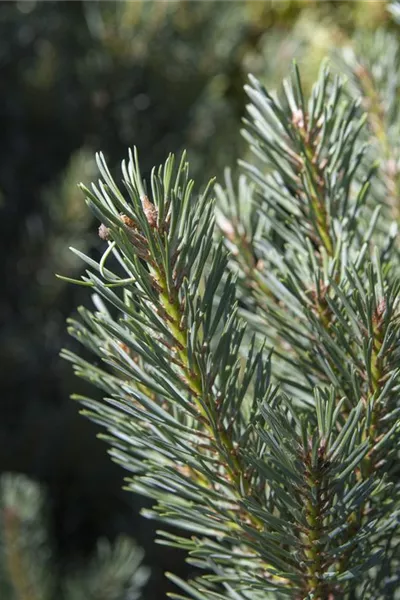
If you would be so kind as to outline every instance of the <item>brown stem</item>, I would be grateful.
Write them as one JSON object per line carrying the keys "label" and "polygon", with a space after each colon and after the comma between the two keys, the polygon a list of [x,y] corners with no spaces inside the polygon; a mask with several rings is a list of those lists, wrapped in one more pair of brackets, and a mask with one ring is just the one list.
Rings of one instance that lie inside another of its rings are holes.
{"label": "brown stem", "polygon": [[306,570],[304,578],[304,595],[307,596],[311,593],[316,600],[327,600],[332,598],[332,588],[322,579],[325,563],[325,558],[321,544],[321,540],[323,533],[323,529],[324,511],[323,507],[326,503],[326,473],[325,448],[322,444],[318,453],[317,465],[312,465],[311,452],[306,452],[303,458],[305,466],[306,488],[304,500],[307,525],[307,529],[302,532],[302,539],[304,546],[304,551],[306,566]]}
{"label": "brown stem", "polygon": [[[242,480],[245,493],[250,493],[250,484],[244,476],[245,469],[238,456],[228,432],[222,421],[218,418],[217,405],[209,390],[205,387],[198,363],[195,357],[193,366],[190,365],[187,345],[186,332],[181,325],[183,317],[177,291],[173,289],[172,298],[166,291],[166,282],[161,270],[157,270],[156,275],[158,283],[163,290],[160,295],[160,300],[163,308],[169,316],[167,323],[172,335],[179,345],[176,351],[183,368],[185,379],[190,389],[200,417],[211,439],[216,439],[216,449],[220,454],[222,449],[222,459],[229,479],[233,485],[240,498],[240,486]],[[258,530],[262,530],[264,526],[263,521],[253,516],[247,515],[251,522]]]}
{"label": "brown stem", "polygon": [[[385,371],[383,362],[379,355],[379,351],[382,345],[385,333],[382,327],[382,319],[385,306],[385,302],[381,301],[374,317],[374,322],[373,333],[374,337],[370,368],[371,372],[371,378],[370,387],[366,402],[367,407],[373,398],[379,395]],[[354,512],[350,515],[349,526],[344,540],[347,541],[354,537],[358,532],[363,524],[367,513],[370,507],[370,503],[368,500],[359,507],[358,513]],[[379,435],[379,420],[381,412],[381,405],[375,404],[372,411],[371,420],[369,427],[364,429],[363,436],[363,441],[368,440],[374,445]],[[374,456],[373,452],[369,452],[363,459],[357,472],[357,477],[359,480],[368,478],[377,470],[378,457]],[[345,571],[351,554],[351,549],[343,555],[338,564],[338,569],[339,573]]]}

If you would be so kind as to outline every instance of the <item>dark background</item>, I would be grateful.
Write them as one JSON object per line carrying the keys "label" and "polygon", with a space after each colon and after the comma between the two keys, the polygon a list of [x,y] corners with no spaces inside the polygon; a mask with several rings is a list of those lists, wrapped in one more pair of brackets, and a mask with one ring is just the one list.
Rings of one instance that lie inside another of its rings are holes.
{"label": "dark background", "polygon": [[138,145],[144,174],[164,160],[168,152],[188,148],[193,174],[201,186],[211,174],[221,178],[224,165],[234,165],[238,156],[245,151],[238,132],[246,101],[243,88],[249,70],[273,85],[289,72],[292,56],[298,56],[307,85],[315,76],[321,57],[360,27],[377,26],[387,19],[384,2],[261,2],[0,2],[0,11],[0,395],[0,471],[23,472],[47,484],[51,498],[50,524],[58,559],[66,567],[86,561],[98,537],[129,533],[146,549],[146,563],[153,568],[145,599],[164,598],[166,587],[162,573],[167,570],[185,574],[183,556],[152,543],[154,526],[137,515],[143,500],[120,491],[124,473],[108,459],[105,445],[96,439],[97,428],[78,414],[79,408],[69,397],[72,392],[84,393],[82,382],[75,380],[69,366],[58,358],[62,346],[75,347],[66,334],[65,320],[79,304],[91,302],[87,290],[64,283],[53,276],[56,271],[77,278],[82,267],[68,250],[70,244],[94,256],[98,251],[97,223],[92,222],[75,183],[96,177],[93,152],[103,150],[117,178],[119,165],[129,146]]}

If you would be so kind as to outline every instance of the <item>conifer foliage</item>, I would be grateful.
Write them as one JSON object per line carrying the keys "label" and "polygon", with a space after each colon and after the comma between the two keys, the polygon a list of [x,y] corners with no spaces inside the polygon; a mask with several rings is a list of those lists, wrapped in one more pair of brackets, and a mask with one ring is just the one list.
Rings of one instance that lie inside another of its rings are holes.
{"label": "conifer foliage", "polygon": [[49,506],[44,487],[24,475],[13,473],[3,473],[0,479],[0,597],[9,600],[111,600],[140,600],[142,587],[148,578],[148,570],[141,565],[142,552],[129,537],[121,536],[112,544],[103,538],[98,541],[97,550],[90,560],[82,561],[80,567],[76,564],[60,564],[52,540],[50,523],[47,517]]}
{"label": "conifer foliage", "polygon": [[189,537],[160,532],[160,542],[186,549],[191,563],[204,570],[204,575],[188,583],[170,575],[181,589],[173,598],[256,600],[283,598],[317,600],[395,598],[398,587],[398,524],[399,372],[399,282],[397,226],[383,196],[382,173],[365,144],[368,116],[346,86],[325,66],[307,101],[296,66],[279,95],[272,94],[252,77],[247,90],[250,102],[244,131],[255,159],[243,164],[238,186],[227,172],[225,186],[210,184],[201,192],[195,191],[184,155],[177,163],[172,155],[143,182],[136,149],[122,165],[122,186],[114,181],[101,154],[97,158],[101,179],[84,191],[88,206],[98,218],[106,248],[99,263],[75,250],[88,265],[80,283],[93,289],[94,310],[79,309],[80,317],[69,322],[70,333],[97,357],[89,362],[65,349],[63,356],[72,362],[76,373],[103,390],[103,402],[79,396],[85,414],[105,427],[112,457],[131,472],[126,488],[155,499],[155,507],[145,515],[189,532]]}

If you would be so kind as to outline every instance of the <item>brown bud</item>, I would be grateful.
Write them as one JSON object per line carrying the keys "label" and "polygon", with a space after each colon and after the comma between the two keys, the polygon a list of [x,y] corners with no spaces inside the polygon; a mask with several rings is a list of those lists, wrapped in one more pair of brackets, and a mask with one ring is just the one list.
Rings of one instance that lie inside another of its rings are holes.
{"label": "brown bud", "polygon": [[110,230],[102,223],[98,229],[98,234],[101,239],[105,241],[109,240],[110,238]]}
{"label": "brown bud", "polygon": [[135,221],[131,218],[126,215],[121,213],[120,216],[121,221],[128,227],[132,228],[136,228],[137,227]]}
{"label": "brown bud", "polygon": [[292,117],[292,122],[294,126],[300,129],[304,129],[305,127],[305,121],[304,114],[302,110],[298,108],[293,112]]}
{"label": "brown bud", "polygon": [[235,240],[236,234],[235,230],[232,223],[224,216],[220,213],[217,217],[217,224],[226,238],[230,240],[232,242]]}
{"label": "brown bud", "polygon": [[384,313],[386,309],[386,300],[385,298],[381,298],[379,302],[377,308],[377,313],[380,318]]}
{"label": "brown bud", "polygon": [[375,313],[373,316],[373,323],[379,325],[381,324],[382,320],[383,317],[386,310],[386,302],[385,298],[382,298],[378,303]]}
{"label": "brown bud", "polygon": [[192,474],[191,468],[189,466],[185,465],[176,465],[176,470],[180,473],[186,477],[190,477]]}
{"label": "brown bud", "polygon": [[149,224],[151,227],[155,227],[157,223],[157,210],[155,206],[150,201],[147,196],[144,196],[141,200],[143,209],[147,220]]}
{"label": "brown bud", "polygon": [[396,177],[398,173],[398,166],[395,160],[393,159],[389,159],[386,164],[386,168],[387,174],[391,177]]}
{"label": "brown bud", "polygon": [[265,267],[265,264],[263,260],[259,259],[256,264],[256,270],[259,271],[263,271]]}
{"label": "brown bud", "polygon": [[[124,343],[120,341],[119,340],[118,345],[125,353],[129,355],[130,353],[130,348]],[[135,362],[137,361],[134,358]]]}

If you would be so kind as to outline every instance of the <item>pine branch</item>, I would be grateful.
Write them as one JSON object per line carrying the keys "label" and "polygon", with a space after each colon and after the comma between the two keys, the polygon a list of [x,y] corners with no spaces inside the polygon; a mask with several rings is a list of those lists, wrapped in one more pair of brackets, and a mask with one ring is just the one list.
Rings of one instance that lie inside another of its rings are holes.
{"label": "pine branch", "polygon": [[2,475],[0,483],[0,585],[1,597],[10,600],[52,600],[56,598],[63,600],[123,600],[129,596],[129,600],[135,600],[140,597],[142,588],[148,577],[147,569],[141,567],[142,554],[130,538],[119,537],[113,545],[104,540],[99,540],[97,553],[89,564],[76,569],[60,570],[47,532],[48,528],[45,516],[45,495],[39,484],[22,475],[6,473]]}
{"label": "pine branch", "polygon": [[43,497],[37,485],[22,475],[14,475],[6,473],[2,475],[0,486],[0,537],[1,559],[0,564],[1,582],[5,587],[4,594],[17,600],[31,600],[50,599],[55,591],[55,573],[49,570],[48,542],[46,532],[41,523],[44,506]]}
{"label": "pine branch", "polygon": [[[105,267],[104,257],[95,267],[106,279],[106,285],[91,271],[82,279],[123,314],[121,319],[115,320],[97,299],[98,313],[80,312],[87,324],[71,321],[71,333],[110,365],[115,375],[86,363],[68,352],[63,355],[74,362],[77,373],[95,383],[113,396],[107,400],[114,407],[137,418],[134,425],[118,417],[118,410],[106,409],[87,399],[82,399],[95,419],[105,425],[117,439],[118,452],[113,455],[136,470],[146,472],[129,485],[132,489],[156,497],[163,519],[196,531],[212,530],[228,538],[247,526],[255,533],[265,526],[257,515],[244,509],[242,498],[255,496],[257,477],[247,463],[244,448],[252,443],[254,435],[247,416],[255,415],[256,401],[269,393],[269,363],[264,363],[252,343],[247,360],[243,363],[239,353],[244,333],[243,325],[238,321],[233,279],[228,278],[214,307],[213,301],[226,267],[226,256],[219,245],[213,248],[213,201],[209,198],[210,185],[195,204],[191,198],[192,183],[188,179],[187,164],[182,160],[172,180],[173,158],[169,158],[164,167],[152,173],[151,201],[141,180],[137,159],[131,155],[129,166],[123,165],[124,181],[131,198],[131,205],[126,202],[111,178],[103,160],[99,156],[99,164],[105,183],[86,191],[89,205],[102,220],[101,234],[107,228],[108,246],[126,273],[120,277]],[[127,453],[146,456],[150,464],[141,465]],[[108,287],[108,282],[125,287],[120,295]],[[227,498],[222,504],[218,500],[221,494]],[[201,277],[208,262],[207,276]],[[165,481],[165,472],[169,472],[169,483]],[[191,503],[197,497],[198,505]],[[93,261],[86,259],[93,268]]]}
{"label": "pine branch", "polygon": [[[339,427],[346,428],[356,407],[360,407],[360,445],[367,444],[357,457],[356,481],[365,482],[373,475],[396,482],[395,454],[398,442],[398,424],[388,424],[384,414],[396,414],[399,356],[389,340],[399,340],[397,297],[399,288],[396,274],[389,271],[388,264],[381,265],[378,252],[371,254],[369,247],[373,238],[378,214],[368,224],[365,211],[370,174],[363,181],[357,173],[362,165],[363,149],[357,146],[357,139],[364,120],[353,126],[358,110],[346,101],[342,86],[338,80],[331,83],[327,69],[323,71],[306,108],[297,69],[291,81],[285,84],[281,103],[253,80],[248,92],[252,102],[246,136],[265,170],[246,164],[245,168],[254,185],[253,205],[263,222],[257,231],[247,223],[247,242],[262,268],[261,276],[266,293],[256,283],[249,270],[242,266],[243,256],[234,234],[227,236],[227,246],[232,249],[235,266],[242,274],[242,286],[253,295],[254,304],[243,298],[249,308],[244,313],[256,330],[267,336],[280,360],[282,371],[278,379],[302,403],[310,404],[314,386],[331,386],[340,410],[337,415]],[[349,547],[337,562],[337,581],[354,560],[353,544],[375,511],[374,503],[366,498],[347,518],[354,524],[346,530],[341,543]],[[232,186],[228,180],[227,192],[217,189],[225,215],[221,229],[225,236],[244,202],[239,193],[229,204],[227,198],[232,198]],[[310,540],[316,538],[318,550],[311,550],[313,568],[319,570],[324,561],[320,545],[321,532],[316,525],[322,520],[319,503],[320,489],[316,486],[316,502],[308,507],[310,518],[315,519]],[[317,586],[321,573],[315,580],[310,572],[309,579],[322,597],[335,593],[335,584],[328,593]],[[394,454],[381,455],[380,439],[393,444]],[[389,486],[379,497],[381,502],[388,501],[393,491]],[[256,309],[259,317],[254,319],[249,312]]]}
{"label": "pine branch", "polygon": [[373,159],[379,162],[381,176],[378,183],[385,185],[383,190],[377,189],[375,194],[381,203],[389,209],[392,219],[398,223],[400,214],[400,196],[399,145],[398,141],[400,120],[398,106],[400,73],[399,68],[399,45],[396,35],[379,29],[374,35],[362,36],[356,36],[351,45],[346,48],[342,54],[337,57],[337,61],[342,72],[346,73],[350,82],[350,92],[353,97],[359,97],[367,116],[369,149]]}

